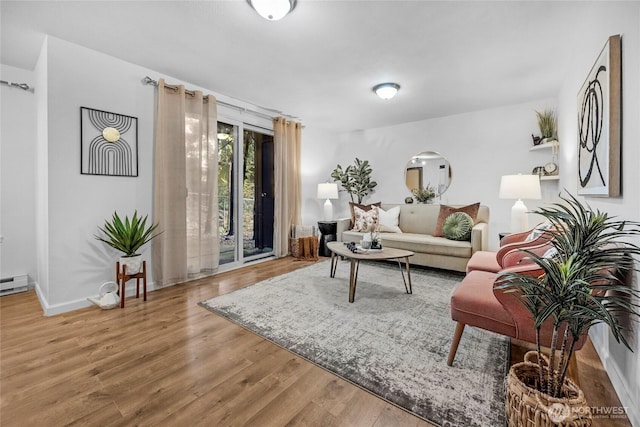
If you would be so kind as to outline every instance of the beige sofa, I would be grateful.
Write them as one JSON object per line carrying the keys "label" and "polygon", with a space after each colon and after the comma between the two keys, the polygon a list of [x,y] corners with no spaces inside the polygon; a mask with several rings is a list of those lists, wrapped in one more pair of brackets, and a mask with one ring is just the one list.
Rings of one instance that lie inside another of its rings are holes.
{"label": "beige sofa", "polygon": [[[455,241],[440,237],[433,237],[440,210],[440,205],[432,204],[406,204],[404,205],[382,205],[382,209],[388,210],[395,206],[400,206],[399,226],[403,233],[380,233],[383,248],[388,247],[409,250],[416,254],[409,259],[412,264],[464,272],[469,259],[475,251],[488,250],[488,235],[489,207],[480,205],[475,225],[472,230],[471,241]],[[361,240],[364,233],[349,230],[350,218],[338,219],[338,240],[348,242],[352,241],[357,243]]]}

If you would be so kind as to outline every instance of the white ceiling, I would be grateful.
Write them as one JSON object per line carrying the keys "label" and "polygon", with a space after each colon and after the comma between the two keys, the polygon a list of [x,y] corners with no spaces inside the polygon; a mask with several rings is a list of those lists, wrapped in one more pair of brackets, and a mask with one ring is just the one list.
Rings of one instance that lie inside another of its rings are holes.
{"label": "white ceiling", "polygon": [[[3,1],[1,5],[1,60],[3,64],[29,69],[34,69],[44,34],[49,34],[195,84],[224,95],[278,110],[301,119],[304,124],[342,131],[372,128],[541,99],[555,96],[560,86],[564,68],[583,28],[583,18],[589,11],[590,2],[528,1],[369,1],[299,0],[296,9],[281,21],[271,22],[260,18],[244,0],[216,1]],[[374,84],[391,80],[402,85],[399,94],[391,101],[381,101],[371,90]]]}

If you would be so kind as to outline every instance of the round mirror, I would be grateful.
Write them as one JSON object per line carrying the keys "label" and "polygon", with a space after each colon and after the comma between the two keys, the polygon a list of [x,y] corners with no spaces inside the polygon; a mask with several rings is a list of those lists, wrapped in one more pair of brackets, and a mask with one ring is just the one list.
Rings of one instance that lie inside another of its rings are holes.
{"label": "round mirror", "polygon": [[430,188],[434,191],[436,196],[442,195],[447,189],[451,182],[451,169],[449,161],[440,154],[432,151],[425,151],[413,156],[406,165],[405,176],[405,183],[410,192],[416,189],[425,189]]}

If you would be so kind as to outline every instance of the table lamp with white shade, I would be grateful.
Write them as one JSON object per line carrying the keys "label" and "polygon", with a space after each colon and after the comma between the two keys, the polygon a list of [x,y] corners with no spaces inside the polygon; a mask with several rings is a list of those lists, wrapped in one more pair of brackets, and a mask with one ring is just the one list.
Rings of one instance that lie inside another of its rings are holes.
{"label": "table lamp with white shade", "polygon": [[511,213],[511,233],[515,233],[528,230],[528,209],[521,199],[541,199],[541,192],[539,175],[525,175],[519,174],[517,175],[506,175],[501,177],[501,181],[499,195],[499,199],[517,199],[512,208]]}
{"label": "table lamp with white shade", "polygon": [[333,219],[333,208],[332,203],[330,199],[338,199],[338,187],[336,183],[319,183],[317,190],[317,199],[326,199],[324,206],[324,220],[328,221]]}

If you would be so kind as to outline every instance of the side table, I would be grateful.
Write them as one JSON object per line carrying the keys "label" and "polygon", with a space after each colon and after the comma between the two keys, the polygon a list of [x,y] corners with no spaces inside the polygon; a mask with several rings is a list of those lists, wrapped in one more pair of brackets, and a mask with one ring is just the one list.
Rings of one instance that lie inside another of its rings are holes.
{"label": "side table", "polygon": [[319,255],[326,257],[330,257],[332,253],[327,247],[327,243],[333,241],[337,241],[337,221],[318,221],[318,228],[321,234],[319,246]]}
{"label": "side table", "polygon": [[512,233],[510,232],[500,232],[498,233],[499,235],[499,245],[501,241],[505,236],[506,236]]}

